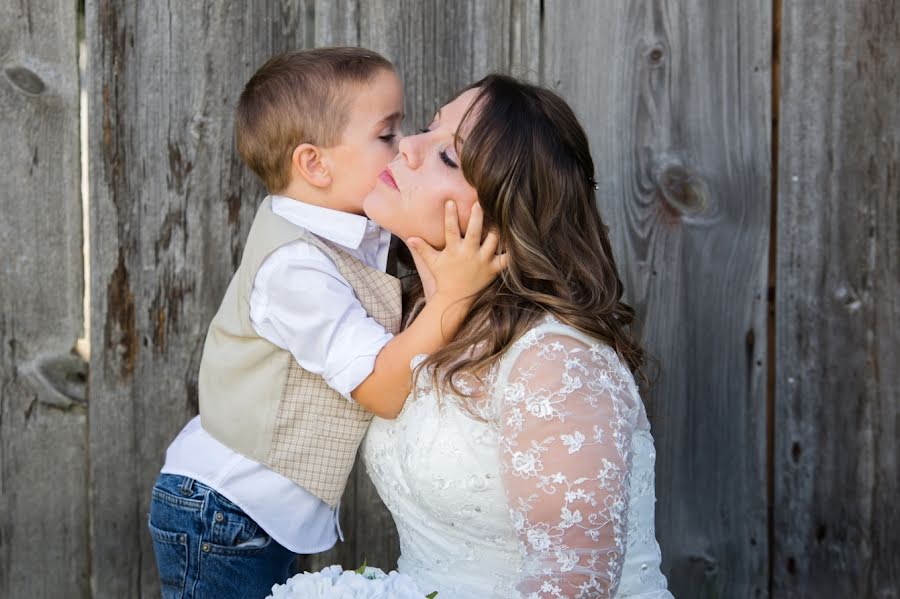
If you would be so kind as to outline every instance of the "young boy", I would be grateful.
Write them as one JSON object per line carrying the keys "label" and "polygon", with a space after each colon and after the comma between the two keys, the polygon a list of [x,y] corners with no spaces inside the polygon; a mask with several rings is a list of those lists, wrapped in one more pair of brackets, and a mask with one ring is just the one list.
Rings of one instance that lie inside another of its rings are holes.
{"label": "young boy", "polygon": [[240,265],[209,328],[200,367],[199,386],[200,416],[189,422],[168,449],[164,466],[153,490],[149,521],[164,597],[263,597],[288,577],[295,555],[322,552],[343,538],[338,525],[338,505],[358,447],[373,414],[392,419],[400,410],[411,386],[409,362],[416,354],[433,352],[454,336],[465,314],[453,306],[477,291],[495,275],[464,256],[448,257],[445,268],[454,271],[451,284],[440,287],[441,273],[434,273],[439,289],[410,326],[400,334],[400,282],[385,273],[390,235],[363,216],[362,201],[397,150],[403,110],[403,89],[391,63],[376,53],[360,48],[321,48],[277,56],[261,67],[247,83],[236,109],[237,146],[246,164],[263,180],[269,192],[257,212]]}

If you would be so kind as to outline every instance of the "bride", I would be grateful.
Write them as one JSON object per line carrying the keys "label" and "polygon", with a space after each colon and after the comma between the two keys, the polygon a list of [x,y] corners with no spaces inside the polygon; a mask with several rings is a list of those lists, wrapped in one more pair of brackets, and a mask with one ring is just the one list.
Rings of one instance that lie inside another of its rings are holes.
{"label": "bride", "polygon": [[605,228],[594,202],[593,165],[585,133],[568,105],[552,91],[493,74],[468,88],[441,109],[428,127],[400,142],[400,153],[387,169],[396,185],[379,183],[364,203],[368,216],[409,243],[423,283],[418,295],[426,301],[434,290],[427,266],[444,242],[443,213],[445,201],[453,199],[463,228],[476,201],[482,207],[485,228],[497,231],[509,267],[472,301],[471,312],[453,342],[434,354],[417,357],[413,390],[396,420],[374,419],[361,449],[370,475],[396,522],[402,547],[398,568],[441,599],[586,597],[672,599],[660,570],[660,552],[654,532],[654,443],[632,372],[639,373],[644,353],[628,329],[634,312],[621,301],[623,291]]}

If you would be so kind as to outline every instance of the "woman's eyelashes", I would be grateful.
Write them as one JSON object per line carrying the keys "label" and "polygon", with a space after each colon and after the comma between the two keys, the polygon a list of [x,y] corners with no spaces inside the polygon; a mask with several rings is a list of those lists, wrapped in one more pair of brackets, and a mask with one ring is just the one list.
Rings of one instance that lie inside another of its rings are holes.
{"label": "woman's eyelashes", "polygon": [[391,132],[387,134],[379,136],[379,139],[384,142],[388,144],[393,144],[397,136],[396,133]]}
{"label": "woman's eyelashes", "polygon": [[458,168],[458,164],[453,161],[446,152],[444,149],[440,153],[440,157],[442,161],[446,165],[451,168]]}
{"label": "woman's eyelashes", "polygon": [[[444,164],[450,168],[458,168],[458,164],[454,160],[450,158],[445,149],[439,152],[439,157]],[[430,126],[419,129],[419,134],[428,134],[431,130]]]}

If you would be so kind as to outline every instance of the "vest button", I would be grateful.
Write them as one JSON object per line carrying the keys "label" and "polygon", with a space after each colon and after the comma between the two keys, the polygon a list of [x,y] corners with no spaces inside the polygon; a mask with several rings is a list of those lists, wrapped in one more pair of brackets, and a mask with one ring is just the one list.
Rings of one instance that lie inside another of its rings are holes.
{"label": "vest button", "polygon": [[224,515],[220,512],[216,512],[214,517],[216,522],[222,522],[224,519]]}
{"label": "vest button", "polygon": [[203,543],[201,547],[202,551],[207,553],[210,552],[210,547],[209,543]]}

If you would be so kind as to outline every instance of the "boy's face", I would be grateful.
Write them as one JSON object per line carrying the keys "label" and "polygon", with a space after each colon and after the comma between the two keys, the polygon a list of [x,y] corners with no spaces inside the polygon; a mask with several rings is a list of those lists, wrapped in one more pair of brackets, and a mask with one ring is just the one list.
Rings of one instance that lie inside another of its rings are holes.
{"label": "boy's face", "polygon": [[347,91],[355,96],[351,103],[347,122],[338,145],[325,149],[332,176],[332,195],[339,204],[333,208],[363,215],[362,200],[374,186],[379,174],[398,152],[398,143],[402,136],[400,127],[403,116],[403,90],[398,76],[392,71],[381,69],[369,83],[353,86]]}

